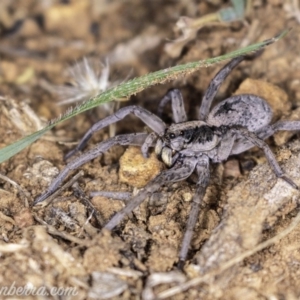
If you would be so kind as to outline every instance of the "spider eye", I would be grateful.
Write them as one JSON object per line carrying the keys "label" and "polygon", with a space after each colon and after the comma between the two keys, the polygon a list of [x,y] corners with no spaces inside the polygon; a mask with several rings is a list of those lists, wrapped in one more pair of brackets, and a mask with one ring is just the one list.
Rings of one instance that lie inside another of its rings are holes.
{"label": "spider eye", "polygon": [[175,138],[175,134],[174,133],[170,133],[169,136],[170,139],[174,139]]}
{"label": "spider eye", "polygon": [[184,132],[182,130],[180,133],[180,136],[183,136],[184,134]]}

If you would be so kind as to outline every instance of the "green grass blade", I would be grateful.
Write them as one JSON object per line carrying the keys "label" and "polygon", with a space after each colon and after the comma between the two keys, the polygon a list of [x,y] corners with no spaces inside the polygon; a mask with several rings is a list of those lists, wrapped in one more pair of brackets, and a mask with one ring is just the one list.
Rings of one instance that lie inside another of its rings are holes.
{"label": "green grass blade", "polygon": [[253,52],[255,52],[277,41],[286,35],[290,30],[286,30],[275,37],[258,43],[253,44],[241,49],[236,50],[227,54],[213,58],[208,59],[175,66],[170,68],[157,71],[128,81],[106,91],[100,94],[86,102],[70,110],[61,117],[50,122],[48,126],[32,134],[25,137],[10,145],[5,147],[0,150],[0,163],[5,161],[31,144],[56,125],[76,115],[100,105],[117,99],[127,98],[151,86],[175,79],[182,75],[187,75],[198,70],[202,67],[206,67],[216,63]]}

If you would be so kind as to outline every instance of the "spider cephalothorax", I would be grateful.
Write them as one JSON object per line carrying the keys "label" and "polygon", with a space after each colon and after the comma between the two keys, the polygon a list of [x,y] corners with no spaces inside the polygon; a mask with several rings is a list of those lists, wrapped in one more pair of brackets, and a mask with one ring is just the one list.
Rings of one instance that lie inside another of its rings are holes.
{"label": "spider cephalothorax", "polygon": [[159,107],[159,116],[167,102],[171,101],[174,123],[168,126],[157,116],[139,106],[130,106],[122,108],[112,115],[96,123],[85,135],[76,148],[66,156],[69,157],[84,147],[94,132],[120,120],[132,113],[142,120],[153,132],[149,134],[143,133],[137,133],[120,135],[102,142],[69,163],[66,167],[51,184],[46,192],[36,199],[35,203],[43,201],[55,191],[71,170],[75,169],[105,152],[114,145],[140,145],[142,152],[146,157],[149,147],[155,147],[156,154],[168,167],[147,184],[136,196],[131,199],[122,210],[115,214],[105,227],[111,230],[121,222],[125,216],[132,212],[146,197],[154,193],[163,185],[183,180],[195,172],[198,177],[196,189],[179,256],[180,261],[185,261],[192,236],[193,230],[197,220],[202,200],[209,182],[210,175],[209,164],[225,161],[231,155],[241,153],[256,145],[263,150],[269,163],[277,177],[284,179],[294,188],[298,188],[296,184],[284,174],[274,155],[264,140],[279,130],[300,130],[300,121],[280,121],[271,125],[272,112],[270,107],[265,100],[257,96],[249,94],[235,95],[221,102],[210,111],[211,104],[221,84],[233,68],[241,62],[245,57],[237,57],[223,67],[211,82],[201,102],[198,120],[188,121],[184,107],[181,93],[176,89],[169,91],[161,101]]}
{"label": "spider cephalothorax", "polygon": [[169,143],[172,149],[177,150],[175,151],[180,151],[184,149],[191,149],[194,147],[199,147],[202,151],[206,151],[212,149],[217,145],[218,139],[216,135],[216,131],[214,127],[210,126],[202,121],[192,121],[171,125],[166,131],[164,137]]}
{"label": "spider cephalothorax", "polygon": [[213,126],[209,126],[209,125],[202,121],[191,121],[176,124],[172,124],[171,126],[167,128],[165,133],[162,138],[158,138],[155,148],[155,152],[160,159],[168,166],[172,166],[175,162],[179,155],[184,156],[194,156],[200,153],[208,151],[216,147],[219,142],[220,138],[219,134],[220,130]]}

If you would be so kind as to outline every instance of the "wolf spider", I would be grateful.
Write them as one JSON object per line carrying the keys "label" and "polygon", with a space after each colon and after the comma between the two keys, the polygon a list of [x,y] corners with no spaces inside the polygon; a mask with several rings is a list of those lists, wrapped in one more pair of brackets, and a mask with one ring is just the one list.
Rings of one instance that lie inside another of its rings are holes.
{"label": "wolf spider", "polygon": [[235,155],[243,152],[256,145],[263,150],[268,161],[276,176],[283,179],[294,188],[298,189],[297,185],[287,176],[283,172],[271,150],[264,140],[280,130],[300,130],[300,121],[281,121],[271,124],[272,112],[268,103],[260,97],[250,94],[235,95],[219,103],[209,112],[213,100],[221,84],[231,71],[235,67],[247,57],[241,56],[233,59],[222,68],[213,79],[203,97],[198,120],[188,121],[184,107],[183,99],[179,90],[175,89],[169,91],[161,101],[158,110],[160,115],[165,105],[171,101],[174,123],[168,126],[157,116],[145,109],[134,105],[122,108],[112,115],[105,118],[93,125],[84,136],[75,149],[68,154],[67,158],[84,148],[93,133],[124,118],[132,113],[143,121],[153,132],[149,134],[143,133],[121,134],[100,143],[93,148],[67,164],[65,168],[54,180],[45,193],[36,198],[34,204],[43,201],[55,191],[70,171],[75,169],[102,154],[114,145],[139,145],[144,156],[147,157],[149,147],[155,146],[155,152],[167,167],[134,196],[121,211],[117,212],[104,227],[112,231],[120,222],[149,196],[156,192],[161,186],[186,179],[194,172],[198,175],[195,194],[192,200],[192,205],[187,223],[179,256],[179,261],[182,265],[186,259],[194,228],[198,218],[201,203],[210,180],[210,162],[219,163],[226,160],[231,155]]}

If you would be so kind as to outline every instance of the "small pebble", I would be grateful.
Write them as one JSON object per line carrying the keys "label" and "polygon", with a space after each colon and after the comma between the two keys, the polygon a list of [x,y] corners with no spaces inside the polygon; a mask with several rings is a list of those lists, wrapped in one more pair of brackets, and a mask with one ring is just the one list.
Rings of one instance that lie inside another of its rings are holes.
{"label": "small pebble", "polygon": [[157,159],[154,153],[151,154],[149,158],[144,158],[139,147],[130,147],[124,153],[120,160],[120,167],[119,174],[120,182],[126,183],[132,186],[139,188],[144,187],[147,183],[161,172],[163,164]]}

